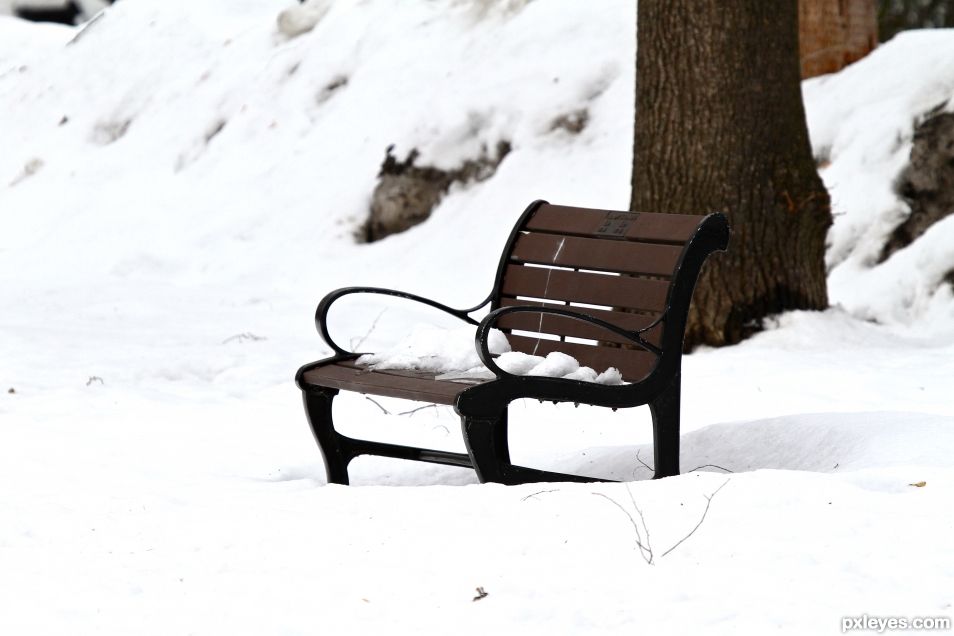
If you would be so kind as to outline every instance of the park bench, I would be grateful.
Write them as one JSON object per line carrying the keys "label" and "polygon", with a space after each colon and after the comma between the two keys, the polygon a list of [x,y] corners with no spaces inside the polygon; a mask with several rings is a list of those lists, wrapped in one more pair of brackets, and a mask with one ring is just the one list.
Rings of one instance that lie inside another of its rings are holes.
{"label": "park bench", "polygon": [[[427,298],[382,288],[350,287],[330,292],[318,305],[315,322],[322,337],[335,353],[332,357],[303,366],[296,375],[310,426],[322,453],[329,483],[349,484],[348,465],[353,458],[366,454],[473,468],[481,481],[511,484],[544,481],[591,481],[595,478],[544,471],[511,464],[507,433],[507,405],[520,398],[588,404],[614,408],[649,405],[653,422],[655,478],[679,474],[680,395],[683,336],[692,293],[702,264],[711,252],[726,249],[730,232],[724,214],[702,216],[608,211],[561,206],[535,200],[519,218],[503,250],[492,291],[480,305],[457,310]],[[363,293],[390,295],[423,303],[476,326],[475,346],[480,359],[494,373],[494,379],[467,383],[436,379],[434,375],[410,370],[370,370],[354,363],[360,354],[341,348],[329,334],[326,318],[331,304],[346,295]],[[349,438],[334,430],[331,402],[339,390],[452,405],[461,418],[466,454]],[[491,327],[505,332],[513,350],[541,355],[560,350],[599,372],[616,367],[627,384],[612,386],[559,378],[511,375],[496,365],[487,343]],[[470,315],[488,305],[491,311],[479,321]]]}

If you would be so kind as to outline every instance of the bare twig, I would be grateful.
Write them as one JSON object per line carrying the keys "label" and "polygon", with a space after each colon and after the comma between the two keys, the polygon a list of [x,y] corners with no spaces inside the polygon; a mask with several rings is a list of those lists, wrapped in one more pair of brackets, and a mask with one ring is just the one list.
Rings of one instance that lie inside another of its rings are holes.
{"label": "bare twig", "polygon": [[529,499],[533,498],[539,495],[556,492],[560,489],[551,489],[549,490],[544,490],[533,493],[521,498],[521,501],[525,501]]}
{"label": "bare twig", "polygon": [[644,514],[637,504],[629,486],[630,485],[625,485],[626,489],[633,507],[638,513],[646,535],[646,544],[649,555],[648,563],[652,564],[653,557],[648,526],[645,521]]}
{"label": "bare twig", "polygon": [[377,406],[385,415],[390,415],[391,413],[379,403],[375,400],[369,396],[365,396],[365,399],[371,402]]}
{"label": "bare twig", "polygon": [[439,405],[433,404],[430,404],[423,406],[403,412],[397,413],[398,416],[408,415],[413,416],[413,414],[419,411],[430,408],[435,408]]}
{"label": "bare twig", "polygon": [[695,527],[685,536],[670,548],[664,552],[661,556],[664,557],[670,553],[695,533],[702,524],[710,507],[712,500],[715,496],[731,479],[728,479],[721,485],[710,495],[705,496],[707,503],[702,515]]}
{"label": "bare twig", "polygon": [[710,464],[705,464],[692,469],[687,472],[693,472],[705,468],[709,467],[719,469],[724,471],[728,473],[735,473],[731,470],[718,465]]}
{"label": "bare twig", "polygon": [[[709,467],[719,469],[724,471],[728,473],[734,473],[734,471],[715,464],[703,464],[686,472],[694,472],[703,468]],[[654,472],[654,468],[648,464],[640,458],[640,454],[641,450],[637,450],[636,459],[643,467],[652,472]],[[634,473],[635,476],[635,470]]]}
{"label": "bare twig", "polygon": [[636,458],[637,460],[640,464],[651,472],[655,472],[653,467],[652,467],[642,460],[639,455],[641,451],[637,450]]}
{"label": "bare twig", "polygon": [[372,323],[370,327],[363,337],[358,340],[356,344],[354,342],[354,338],[351,339],[351,347],[352,351],[357,351],[361,346],[374,331],[378,322],[383,315],[387,310],[387,308],[381,310],[377,316]]}
{"label": "bare twig", "polygon": [[[609,501],[619,509],[629,518],[630,522],[634,529],[636,534],[636,544],[640,551],[642,557],[648,564],[653,565],[653,553],[650,546],[643,544],[642,537],[639,526],[634,517],[620,504],[612,498],[602,493],[595,493],[594,491],[593,495],[601,497]],[[642,514],[638,507],[636,509],[644,526],[647,531],[648,538],[648,531],[645,527],[645,522]],[[630,496],[632,500],[631,492]]]}

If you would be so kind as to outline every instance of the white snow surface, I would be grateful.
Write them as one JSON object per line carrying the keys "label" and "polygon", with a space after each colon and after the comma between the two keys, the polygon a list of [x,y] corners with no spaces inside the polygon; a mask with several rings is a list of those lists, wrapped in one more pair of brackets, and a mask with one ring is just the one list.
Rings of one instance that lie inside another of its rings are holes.
{"label": "white snow surface", "polygon": [[[523,207],[536,197],[573,205],[624,209],[630,194],[635,4],[621,0],[339,2],[296,38],[279,32],[278,16],[295,3],[275,0],[125,0],[83,30],[0,21],[0,634],[429,634],[836,633],[846,616],[952,616],[954,502],[954,334],[950,288],[937,279],[951,261],[951,225],[947,220],[880,266],[870,259],[905,209],[889,187],[909,148],[912,121],[953,94],[950,31],[904,34],[845,72],[804,85],[814,145],[832,160],[824,172],[837,212],[829,254],[833,310],[782,314],[764,332],[733,348],[697,350],[682,363],[682,476],[651,482],[652,426],[647,408],[619,410],[519,402],[510,407],[511,450],[516,463],[629,483],[478,485],[472,470],[364,457],[351,463],[352,487],[328,486],[292,377],[297,366],[331,353],[312,329],[314,306],[323,293],[346,284],[396,287],[463,308],[486,296],[501,246]],[[452,167],[505,139],[514,146],[492,179],[451,191],[426,223],[373,245],[355,243],[386,146],[420,150],[422,162]],[[335,401],[336,419],[345,435],[462,451],[453,409],[343,393]],[[329,317],[338,341],[373,352],[400,341],[412,324],[450,326],[444,315],[381,296],[349,296],[336,303]],[[560,116],[587,109],[587,126],[577,136],[551,124]]]}

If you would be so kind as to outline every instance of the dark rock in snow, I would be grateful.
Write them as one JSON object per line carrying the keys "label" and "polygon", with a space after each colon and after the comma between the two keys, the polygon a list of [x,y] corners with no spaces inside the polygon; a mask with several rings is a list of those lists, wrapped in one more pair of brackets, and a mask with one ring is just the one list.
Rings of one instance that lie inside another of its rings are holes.
{"label": "dark rock in snow", "polygon": [[444,170],[431,166],[418,166],[414,164],[420,153],[413,148],[402,162],[392,154],[393,146],[388,147],[378,177],[379,181],[372,196],[370,217],[362,229],[362,238],[370,243],[392,234],[404,231],[426,220],[453,183],[465,183],[484,181],[492,176],[501,162],[511,149],[509,142],[502,141],[497,144],[495,156],[488,155],[486,147],[480,157],[464,162],[458,169]]}
{"label": "dark rock in snow", "polygon": [[933,111],[915,128],[909,166],[902,172],[896,185],[898,193],[910,205],[911,215],[895,229],[885,246],[881,260],[885,260],[893,253],[905,247],[925,233],[929,227],[954,211],[954,113]]}

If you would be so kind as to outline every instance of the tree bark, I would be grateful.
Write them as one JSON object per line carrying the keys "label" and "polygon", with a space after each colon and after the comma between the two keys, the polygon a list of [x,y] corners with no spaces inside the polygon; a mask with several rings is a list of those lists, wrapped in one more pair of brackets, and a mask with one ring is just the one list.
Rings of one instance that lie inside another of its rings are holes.
{"label": "tree bark", "polygon": [[835,72],[866,56],[878,45],[878,24],[875,0],[799,0],[799,42],[802,79]]}
{"label": "tree bark", "polygon": [[640,0],[638,4],[637,78],[632,210],[693,214],[721,211],[728,215],[733,230],[728,253],[710,258],[697,286],[687,325],[686,346],[734,344],[760,328],[763,317],[789,309],[822,309],[828,305],[823,246],[831,218],[828,194],[816,170],[809,142],[800,85],[797,1],[739,0],[728,4],[714,0]]}

